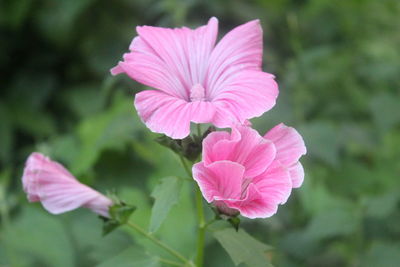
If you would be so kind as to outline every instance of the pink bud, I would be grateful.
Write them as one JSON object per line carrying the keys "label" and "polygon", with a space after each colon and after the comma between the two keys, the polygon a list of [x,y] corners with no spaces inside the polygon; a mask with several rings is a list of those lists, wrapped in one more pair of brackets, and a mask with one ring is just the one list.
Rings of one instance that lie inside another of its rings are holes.
{"label": "pink bud", "polygon": [[102,216],[109,217],[108,209],[113,204],[111,200],[100,193],[85,185],[76,180],[62,165],[49,159],[49,158],[39,153],[33,152],[29,157],[26,163],[22,179],[23,184],[23,188],[27,195],[29,202],[35,202],[40,201],[46,210],[53,214],[58,214],[73,210],[81,207],[85,207]]}

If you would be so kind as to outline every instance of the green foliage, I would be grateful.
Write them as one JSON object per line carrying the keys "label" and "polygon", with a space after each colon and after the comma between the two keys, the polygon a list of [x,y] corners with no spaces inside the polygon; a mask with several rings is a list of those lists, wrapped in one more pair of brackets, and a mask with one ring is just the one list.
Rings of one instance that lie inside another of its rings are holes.
{"label": "green foliage", "polygon": [[365,206],[365,215],[369,217],[378,218],[386,218],[392,214],[397,210],[398,203],[400,202],[400,193],[397,189],[394,191],[388,191],[380,195],[367,197],[364,204]]}
{"label": "green foliage", "polygon": [[160,183],[156,186],[151,195],[155,200],[151,215],[150,223],[149,232],[155,232],[166,218],[172,206],[174,206],[179,201],[181,186],[182,188],[182,180],[176,177],[168,177],[161,179]]}
{"label": "green foliage", "polygon": [[378,129],[383,133],[391,129],[392,127],[397,125],[400,121],[400,115],[398,111],[399,107],[398,99],[393,95],[385,93],[381,93],[373,98],[370,103],[370,107],[372,114],[373,119]]}
{"label": "green foliage", "polygon": [[398,244],[381,242],[373,243],[366,254],[362,263],[362,266],[371,267],[375,266],[388,267],[392,267],[396,266],[396,263],[400,261],[400,256],[398,252],[400,248]]}
{"label": "green foliage", "polygon": [[149,255],[140,249],[136,246],[134,246],[126,249],[116,256],[110,259],[103,263],[98,265],[98,267],[128,267],[135,266],[152,267],[156,267],[160,266],[159,262],[157,257]]}
{"label": "green foliage", "polygon": [[[10,264],[16,266],[31,266],[37,264],[64,266],[68,267],[74,265],[74,248],[67,231],[60,221],[50,214],[38,213],[33,207],[25,207],[17,220],[14,220],[13,224],[6,228],[2,233],[1,241],[5,246],[5,251],[6,257],[10,259]],[[46,249],[42,249],[45,243]]]}
{"label": "green foliage", "polygon": [[272,249],[271,247],[260,242],[252,237],[243,230],[236,231],[232,229],[228,228],[227,229],[221,230],[214,233],[215,238],[218,240],[232,259],[236,266],[241,263],[245,263],[249,266],[260,267],[272,266],[269,262],[267,258],[266,252]]}
{"label": "green foliage", "polygon": [[[338,160],[339,140],[335,134],[336,130],[332,124],[320,121],[315,123],[310,123],[300,129],[307,146],[307,150],[309,155],[313,157],[317,158],[325,162],[334,166],[338,165]],[[322,146],[325,149],[321,149]]]}
{"label": "green foliage", "polygon": [[78,126],[78,136],[81,146],[81,151],[75,160],[71,170],[78,174],[82,174],[90,168],[100,155],[100,152],[106,149],[122,149],[126,143],[134,138],[135,128],[132,105],[130,100],[123,96],[117,95],[117,97],[110,109],[105,112],[89,117],[81,122]]}

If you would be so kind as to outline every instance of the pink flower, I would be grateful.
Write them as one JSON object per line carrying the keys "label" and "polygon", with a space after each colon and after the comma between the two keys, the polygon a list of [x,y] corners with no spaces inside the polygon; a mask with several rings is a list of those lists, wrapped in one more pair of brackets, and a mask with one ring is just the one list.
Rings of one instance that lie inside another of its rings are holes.
{"label": "pink flower", "polygon": [[56,162],[52,161],[47,157],[39,153],[32,153],[29,157],[26,163],[22,179],[24,189],[30,202],[35,202],[40,201],[46,210],[54,214],[58,214],[73,210],[80,207],[85,207],[102,216],[109,217],[108,208],[113,204],[111,200],[89,187],[78,182],[63,166]]}
{"label": "pink flower", "polygon": [[205,199],[216,206],[223,214],[234,215],[239,212],[244,216],[250,218],[263,218],[272,216],[277,211],[278,205],[286,202],[291,192],[292,187],[300,187],[304,177],[304,172],[299,158],[307,152],[302,138],[296,130],[283,124],[279,124],[272,129],[263,137],[256,131],[246,126],[233,127],[231,134],[227,132],[214,132],[208,135],[203,142],[203,152],[202,161],[193,166],[193,175],[199,186]]}
{"label": "pink flower", "polygon": [[145,124],[154,132],[163,133],[173,138],[180,139],[186,137],[190,132],[190,122],[201,123],[211,123],[218,127],[229,127],[235,122],[243,123],[245,119],[261,116],[265,112],[272,108],[278,95],[278,88],[273,75],[262,71],[262,29],[258,20],[251,21],[235,28],[227,34],[216,44],[218,29],[218,20],[214,17],[209,20],[208,24],[193,30],[185,27],[172,29],[147,26],[141,26],[136,28],[138,36],[134,38],[130,46],[130,52],[124,55],[124,60],[110,71],[114,75],[124,72],[133,79],[141,83],[156,89],[143,91],[137,94],[134,103],[139,115]]}

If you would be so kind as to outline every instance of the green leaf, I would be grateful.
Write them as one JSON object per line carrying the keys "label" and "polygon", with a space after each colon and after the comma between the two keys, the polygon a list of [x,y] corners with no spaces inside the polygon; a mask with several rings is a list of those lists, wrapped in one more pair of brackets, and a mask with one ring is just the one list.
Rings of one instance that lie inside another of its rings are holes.
{"label": "green leaf", "polygon": [[395,125],[399,123],[400,121],[399,103],[400,97],[395,95],[393,95],[386,93],[382,93],[372,98],[370,105],[370,108],[374,122],[381,132],[384,133]]}
{"label": "green leaf", "polygon": [[74,240],[74,246],[76,251],[78,251],[79,263],[78,265],[85,266],[90,265],[91,267],[95,263],[99,264],[117,255],[127,248],[134,244],[132,238],[123,231],[117,231],[110,235],[105,236],[101,235],[102,226],[103,222],[101,221],[93,214],[84,209],[79,209],[62,216],[62,221],[67,224],[67,226],[71,239]]}
{"label": "green leaf", "polygon": [[78,134],[82,149],[72,165],[71,168],[74,174],[79,175],[91,168],[98,158],[103,150],[108,149],[120,150],[124,148],[127,143],[132,141],[137,128],[135,121],[134,112],[130,99],[126,98],[123,96],[119,96],[114,102],[110,109],[98,114],[89,117],[82,121],[78,127]]}
{"label": "green leaf", "polygon": [[315,241],[327,238],[338,236],[347,236],[351,234],[357,230],[360,226],[361,220],[361,215],[355,207],[349,206],[344,206],[339,208],[333,209],[328,209],[315,215],[312,219],[311,223],[308,226],[305,233],[308,238]]}
{"label": "green leaf", "polygon": [[101,264],[97,265],[97,267],[132,267],[136,266],[145,267],[156,267],[160,266],[158,258],[154,256],[149,255],[142,249],[136,246],[131,246],[133,247],[128,248],[122,252],[118,255],[112,258]]}
{"label": "green leaf", "polygon": [[377,218],[383,218],[387,217],[396,210],[400,199],[400,193],[397,191],[390,191],[382,195],[368,197],[365,202],[365,206],[366,208],[365,212],[367,216]]}
{"label": "green leaf", "polygon": [[69,134],[63,135],[58,135],[54,138],[48,142],[48,155],[52,158],[59,160],[69,166],[73,163],[80,151],[80,146],[78,141],[75,135]]}
{"label": "green leaf", "polygon": [[12,121],[16,128],[20,129],[20,130],[28,133],[33,136],[38,137],[46,137],[55,133],[56,131],[56,127],[55,120],[53,120],[53,116],[49,113],[45,112],[40,112],[39,110],[22,108],[17,106],[13,106],[10,111]]}
{"label": "green leaf", "polygon": [[351,204],[347,199],[334,194],[330,191],[329,191],[327,186],[323,182],[319,180],[314,181],[315,177],[319,179],[324,176],[326,170],[322,168],[322,172],[310,173],[305,180],[302,186],[302,190],[299,191],[300,200],[302,204],[304,211],[308,213],[312,216],[316,214],[335,209],[340,209]]}
{"label": "green leaf", "polygon": [[78,116],[83,117],[93,115],[100,111],[104,106],[106,102],[105,94],[99,93],[98,84],[94,85],[88,84],[84,84],[71,88],[65,92],[64,96],[71,110]]}
{"label": "green leaf", "polygon": [[2,122],[2,126],[0,128],[0,162],[3,163],[8,163],[8,162],[11,158],[13,151],[14,138],[13,131],[13,126],[11,118],[10,120],[9,112],[7,109],[6,105],[4,103],[0,102],[0,121]]}
{"label": "green leaf", "polygon": [[[6,253],[10,261],[13,261],[12,266],[34,266],[34,262],[41,262],[40,266],[54,266],[67,267],[75,265],[74,259],[75,257],[71,241],[63,224],[58,217],[48,214],[44,211],[30,206],[23,209],[21,215],[16,218],[7,230],[1,232],[1,240],[7,249]],[[33,261],[29,264],[21,265],[27,261]]]}
{"label": "green leaf", "polygon": [[150,232],[155,232],[160,226],[167,216],[171,208],[178,202],[182,185],[181,179],[174,177],[167,177],[162,179],[160,183],[155,188],[151,195],[155,200],[154,205],[152,209],[151,217],[149,229]]}
{"label": "green leaf", "polygon": [[37,15],[35,22],[37,26],[43,35],[48,39],[59,45],[68,45],[71,40],[73,40],[73,37],[76,31],[77,22],[79,15],[83,13],[85,9],[87,9],[94,0],[84,0],[82,1],[63,1],[57,2],[47,1],[41,6],[40,11]]}
{"label": "green leaf", "polygon": [[241,229],[237,233],[233,228],[228,228],[215,232],[214,235],[218,241],[227,252],[233,261],[236,266],[242,263],[252,267],[261,267],[272,266],[267,257],[266,252],[272,249],[272,247],[260,242]]}
{"label": "green leaf", "polygon": [[3,5],[1,7],[5,9],[5,13],[1,12],[1,15],[4,15],[5,22],[14,28],[19,28],[28,16],[29,15],[29,11],[33,5],[34,1],[30,0],[21,0],[19,1],[3,1],[1,5]]}
{"label": "green leaf", "polygon": [[385,242],[375,241],[372,245],[369,250],[364,257],[362,262],[360,266],[371,267],[379,266],[380,267],[391,267],[398,266],[398,262],[400,261],[400,247],[398,243],[393,242],[389,243],[390,242]]}
{"label": "green leaf", "polygon": [[319,121],[317,122],[309,123],[300,128],[299,132],[301,133],[304,138],[308,153],[311,157],[315,157],[320,159],[331,165],[337,166],[339,162],[338,152],[339,154],[339,139],[337,135],[337,131],[334,126],[329,122]]}
{"label": "green leaf", "polygon": [[299,230],[297,231],[290,231],[283,235],[281,239],[279,247],[279,251],[289,256],[290,255],[300,259],[306,259],[310,257],[315,253],[316,249],[320,247],[320,243],[314,241],[310,239],[305,230]]}

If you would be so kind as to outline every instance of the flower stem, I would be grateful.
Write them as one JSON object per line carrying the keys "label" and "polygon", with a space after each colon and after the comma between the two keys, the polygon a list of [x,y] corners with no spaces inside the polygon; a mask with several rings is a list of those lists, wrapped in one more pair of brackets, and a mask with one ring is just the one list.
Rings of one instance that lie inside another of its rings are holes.
{"label": "flower stem", "polygon": [[[198,186],[196,184],[196,203],[198,222],[197,244],[196,265],[198,267],[202,267],[203,265],[204,251],[206,226],[203,205],[203,200],[201,192]],[[189,177],[193,177],[190,169],[185,160],[181,155],[180,159],[185,170]]]}
{"label": "flower stem", "polygon": [[202,195],[199,188],[197,186],[196,189],[196,202],[198,218],[199,222],[198,229],[197,246],[196,265],[198,267],[202,267],[203,265],[204,252],[205,238],[205,233],[206,227],[204,214],[203,205]]}
{"label": "flower stem", "polygon": [[193,266],[193,263],[180,254],[180,253],[173,249],[168,246],[159,240],[155,238],[155,237],[148,233],[139,226],[132,222],[127,222],[127,225],[135,230],[143,236],[150,240],[157,245],[166,251],[180,260],[184,263],[190,266]]}
{"label": "flower stem", "polygon": [[181,162],[184,168],[184,169],[188,175],[190,179],[191,177],[192,179],[192,174],[190,169],[185,160],[182,156],[179,156]]}

